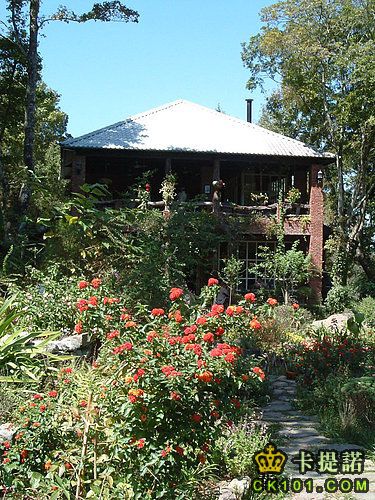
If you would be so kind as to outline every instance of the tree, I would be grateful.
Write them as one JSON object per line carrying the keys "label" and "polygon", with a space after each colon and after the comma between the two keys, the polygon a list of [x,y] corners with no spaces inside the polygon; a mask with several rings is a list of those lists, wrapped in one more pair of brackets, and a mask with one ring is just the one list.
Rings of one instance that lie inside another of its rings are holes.
{"label": "tree", "polygon": [[250,71],[250,78],[247,85],[249,89],[259,86],[264,89],[265,78],[272,79],[279,87],[268,100],[264,120],[280,131],[309,142],[323,151],[333,151],[336,155],[336,165],[327,171],[326,185],[329,189],[334,226],[337,251],[333,277],[341,284],[346,284],[350,266],[355,258],[360,262],[369,278],[375,279],[374,267],[368,265],[370,260],[367,232],[369,219],[370,201],[375,191],[375,171],[374,167],[375,147],[375,68],[372,60],[375,49],[375,0],[284,0],[262,10],[263,26],[260,33],[251,37],[249,42],[243,45],[242,57],[245,65]]}
{"label": "tree", "polygon": [[[39,34],[44,25],[52,21],[73,22],[83,23],[91,20],[107,22],[111,21],[138,22],[138,13],[128,8],[118,0],[95,3],[90,11],[82,14],[78,14],[64,6],[60,6],[56,12],[49,15],[41,14],[41,0],[8,0],[8,8],[10,15],[7,23],[1,22],[2,31],[0,37],[14,45],[20,53],[25,63],[26,75],[25,118],[24,126],[23,159],[28,172],[32,175],[35,170],[35,138],[36,116],[36,97],[38,84],[40,80],[41,59],[38,53],[38,44]],[[31,182],[29,178],[24,184],[20,197],[20,212],[23,216],[28,209],[31,193]]]}

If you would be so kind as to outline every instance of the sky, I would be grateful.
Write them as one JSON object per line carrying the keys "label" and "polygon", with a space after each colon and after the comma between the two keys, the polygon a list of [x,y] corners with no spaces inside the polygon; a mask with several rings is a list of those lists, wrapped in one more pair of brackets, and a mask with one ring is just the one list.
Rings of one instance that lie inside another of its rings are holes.
{"label": "sky", "polygon": [[[218,104],[226,113],[246,120],[246,109],[245,98],[254,98],[254,122],[258,118],[265,98],[259,91],[250,93],[246,88],[248,73],[241,60],[241,43],[248,40],[250,36],[257,33],[261,25],[259,15],[261,8],[275,2],[268,0],[126,0],[124,4],[140,13],[139,23],[108,23],[90,22],[83,24],[53,22],[44,29],[40,44],[40,50],[43,60],[43,80],[61,95],[61,109],[69,115],[68,132],[75,137],[122,120],[129,116],[178,99],[186,99],[211,108],[216,108]],[[43,13],[53,12],[59,4],[64,3],[79,13],[89,9],[94,2],[87,0],[43,0]]]}

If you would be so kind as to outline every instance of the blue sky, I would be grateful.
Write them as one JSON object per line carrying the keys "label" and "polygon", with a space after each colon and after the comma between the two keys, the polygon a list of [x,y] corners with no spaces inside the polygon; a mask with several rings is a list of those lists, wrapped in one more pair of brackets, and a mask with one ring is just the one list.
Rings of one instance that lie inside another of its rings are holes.
{"label": "blue sky", "polygon": [[[43,59],[43,77],[47,84],[61,94],[61,107],[69,116],[68,130],[74,137],[121,120],[128,116],[177,99],[182,98],[213,108],[219,103],[226,113],[245,119],[246,114],[244,98],[253,96],[255,120],[258,116],[265,96],[256,91],[251,96],[245,87],[248,74],[241,61],[241,43],[257,32],[260,26],[259,13],[261,8],[275,2],[268,0],[126,0],[126,5],[140,12],[139,23],[105,23],[67,24],[54,22],[44,29],[45,37],[41,39],[40,48]],[[82,13],[90,7],[94,1],[84,0],[43,0],[43,12],[51,12],[62,2]]]}

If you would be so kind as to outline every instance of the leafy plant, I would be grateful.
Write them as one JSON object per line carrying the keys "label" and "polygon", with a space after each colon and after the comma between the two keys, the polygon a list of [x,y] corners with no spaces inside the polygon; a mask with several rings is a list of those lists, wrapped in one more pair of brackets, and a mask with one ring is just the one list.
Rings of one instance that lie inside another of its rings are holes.
{"label": "leafy plant", "polygon": [[296,203],[300,200],[301,196],[301,193],[299,189],[295,187],[292,187],[288,192],[285,198],[285,201],[292,204]]}
{"label": "leafy plant", "polygon": [[228,285],[229,289],[229,304],[233,303],[232,302],[233,295],[238,286],[240,282],[239,278],[240,274],[243,269],[243,265],[242,261],[238,259],[233,255],[226,260],[224,269],[221,274],[224,282]]}
{"label": "leafy plant", "polygon": [[8,299],[1,304],[0,309],[0,382],[15,382],[36,381],[40,375],[41,368],[43,367],[42,356],[55,357],[45,351],[46,344],[55,338],[60,334],[55,332],[26,332],[21,330],[14,325],[15,320],[19,317],[19,313],[13,309],[13,301]]}

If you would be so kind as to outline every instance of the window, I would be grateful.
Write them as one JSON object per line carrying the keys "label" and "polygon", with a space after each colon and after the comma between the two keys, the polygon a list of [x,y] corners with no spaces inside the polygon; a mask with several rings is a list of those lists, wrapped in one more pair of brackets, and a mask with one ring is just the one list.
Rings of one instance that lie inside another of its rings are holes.
{"label": "window", "polygon": [[[275,250],[276,242],[264,241],[242,241],[237,243],[234,253],[243,264],[243,269],[239,277],[240,281],[238,291],[243,292],[243,293],[254,288],[256,283],[257,282],[261,282],[270,287],[274,287],[274,281],[272,276],[260,276],[253,267],[262,261],[262,249],[266,247],[270,249],[273,253]],[[220,271],[225,265],[225,260],[228,256],[228,250],[227,245],[221,245],[218,252],[219,262],[218,261]]]}

